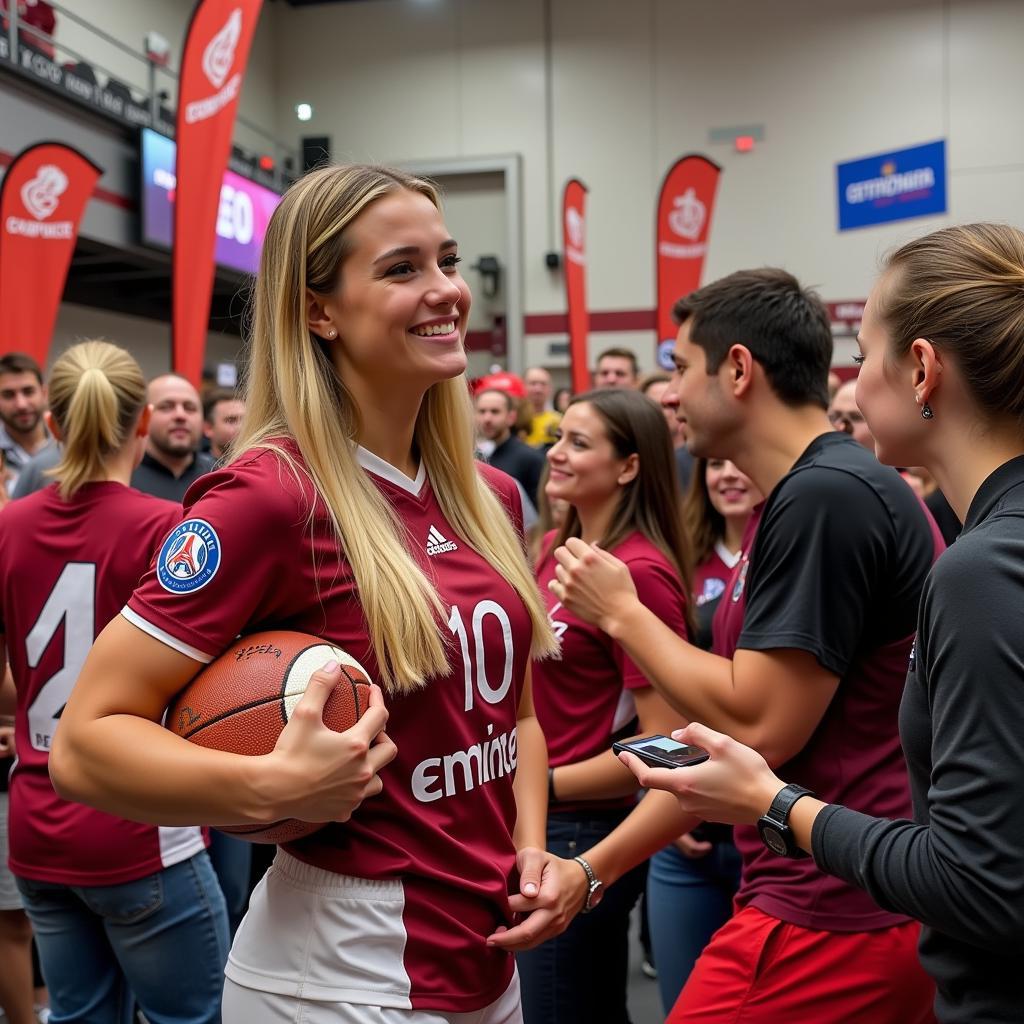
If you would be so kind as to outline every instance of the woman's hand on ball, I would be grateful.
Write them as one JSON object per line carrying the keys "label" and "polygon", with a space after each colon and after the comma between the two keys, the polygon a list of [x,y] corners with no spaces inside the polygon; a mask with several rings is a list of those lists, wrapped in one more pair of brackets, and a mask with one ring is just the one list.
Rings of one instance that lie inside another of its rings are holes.
{"label": "woman's hand on ball", "polygon": [[330,662],[311,676],[306,691],[292,713],[272,753],[267,755],[268,775],[268,820],[292,818],[310,822],[347,821],[363,800],[381,793],[382,783],[377,773],[396,756],[397,748],[384,732],[388,714],[380,688],[373,684],[368,707],[356,724],[342,733],[330,729],[323,721],[324,707],[332,691],[341,679],[341,669],[337,662]]}

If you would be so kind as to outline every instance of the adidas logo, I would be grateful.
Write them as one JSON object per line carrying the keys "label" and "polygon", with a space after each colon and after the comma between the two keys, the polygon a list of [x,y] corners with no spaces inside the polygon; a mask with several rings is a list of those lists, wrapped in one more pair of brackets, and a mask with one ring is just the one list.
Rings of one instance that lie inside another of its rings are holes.
{"label": "adidas logo", "polygon": [[435,526],[431,525],[428,532],[428,537],[426,547],[426,551],[429,556],[432,556],[457,550],[458,546],[456,543],[448,540],[439,532]]}

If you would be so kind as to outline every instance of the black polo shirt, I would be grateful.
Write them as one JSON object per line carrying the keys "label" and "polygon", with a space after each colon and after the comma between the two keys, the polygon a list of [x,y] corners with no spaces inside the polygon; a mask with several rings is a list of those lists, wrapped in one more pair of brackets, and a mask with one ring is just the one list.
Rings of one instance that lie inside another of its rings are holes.
{"label": "black polo shirt", "polygon": [[510,435],[506,440],[497,446],[486,461],[516,479],[522,486],[533,504],[537,505],[540,478],[546,461],[544,453],[527,445],[514,435]]}
{"label": "black polo shirt", "polygon": [[[895,470],[881,465],[872,453],[842,432],[828,431],[813,440],[750,519],[742,547],[744,553],[715,615],[714,652],[732,658],[737,649],[772,651],[787,649],[805,651],[839,680],[835,693],[804,747],[778,769],[780,777],[813,790],[822,800],[886,817],[909,817],[911,803],[897,719],[923,585],[942,543],[915,494]],[[743,859],[742,883],[735,901],[799,927],[834,932],[864,932],[905,923],[905,918],[881,908],[861,889],[818,870],[810,859],[782,860],[766,848],[752,826],[736,827],[734,839]]]}
{"label": "black polo shirt", "polygon": [[972,502],[961,535],[936,564],[923,590],[916,641],[900,713],[900,729],[907,760],[916,823],[875,819],[841,807],[827,807],[816,820],[813,835],[814,857],[822,868],[865,888],[878,903],[922,920],[920,961],[937,982],[936,1012],[943,1024],[1015,1023],[1024,1019],[1024,615],[1024,455],[1003,465],[985,480]]}
{"label": "black polo shirt", "polygon": [[197,479],[214,468],[215,460],[208,454],[200,452],[196,453],[191,464],[178,478],[163,464],[146,452],[140,464],[133,473],[131,479],[131,486],[140,491],[165,499],[181,503],[190,485]]}

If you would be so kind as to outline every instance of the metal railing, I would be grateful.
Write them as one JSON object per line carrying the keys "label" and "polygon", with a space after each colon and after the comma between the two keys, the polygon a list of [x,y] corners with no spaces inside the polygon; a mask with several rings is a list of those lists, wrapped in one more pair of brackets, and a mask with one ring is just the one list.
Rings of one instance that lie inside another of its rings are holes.
{"label": "metal railing", "polygon": [[[58,3],[49,3],[57,16],[83,29],[89,38],[102,44],[94,47],[74,47],[19,17],[17,0],[10,0],[0,14],[6,23],[6,32],[0,39],[0,66],[6,63],[27,76],[56,89],[110,117],[132,125],[146,125],[173,137],[176,99],[179,76],[175,70],[155,60]],[[230,163],[234,170],[283,190],[300,167],[299,153],[256,123],[239,115],[236,119],[235,145]],[[138,71],[112,70],[107,60],[97,54],[106,45],[130,60],[127,69],[137,63]],[[260,168],[257,161],[262,154],[273,158],[273,171]],[[102,85],[96,77],[97,70],[107,78]],[[246,149],[252,151],[248,158],[243,154]]]}

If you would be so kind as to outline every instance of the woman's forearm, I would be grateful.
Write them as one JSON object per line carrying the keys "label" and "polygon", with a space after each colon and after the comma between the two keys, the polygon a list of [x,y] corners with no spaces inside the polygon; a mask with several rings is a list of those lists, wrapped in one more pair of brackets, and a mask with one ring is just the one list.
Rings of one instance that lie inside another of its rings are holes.
{"label": "woman's forearm", "polygon": [[[158,724],[171,700],[196,673],[197,663],[145,634],[119,616],[104,628],[90,651],[56,729],[49,760],[51,778],[59,795],[122,817],[155,824],[239,824],[272,820],[275,794],[267,787],[288,786],[288,780],[268,770],[267,759],[220,752],[189,743]],[[289,765],[283,765],[282,776],[289,774]]]}
{"label": "woman's forearm", "polygon": [[58,727],[50,760],[50,774],[59,795],[127,819],[161,825],[219,825],[257,823],[272,820],[274,800],[265,758],[225,753],[193,745],[153,722],[128,715],[115,715],[77,727],[65,742]]}
{"label": "woman's forearm", "polygon": [[556,799],[560,802],[612,799],[628,796],[637,792],[638,786],[635,778],[621,763],[612,751],[608,750],[585,760],[554,768],[553,788]]}
{"label": "woman's forearm", "polygon": [[535,847],[542,850],[546,848],[547,782],[548,759],[546,741],[536,715],[530,714],[519,718],[517,722],[517,766],[514,787],[517,809],[514,839],[516,848]]}
{"label": "woman's forearm", "polygon": [[678,836],[689,831],[699,823],[699,819],[684,813],[675,797],[669,793],[653,790],[648,792],[628,817],[612,832],[587,852],[586,856],[596,875],[608,887],[634,867],[647,859]]}

